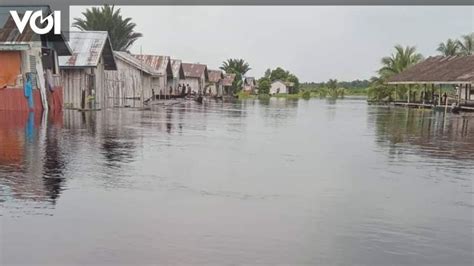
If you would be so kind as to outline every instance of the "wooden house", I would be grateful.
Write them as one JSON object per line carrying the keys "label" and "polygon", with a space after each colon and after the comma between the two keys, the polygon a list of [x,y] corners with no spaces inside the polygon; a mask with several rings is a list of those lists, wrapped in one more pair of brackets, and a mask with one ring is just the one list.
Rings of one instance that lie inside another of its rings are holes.
{"label": "wooden house", "polygon": [[146,100],[150,99],[153,93],[152,88],[152,80],[154,71],[151,67],[144,63],[128,52],[114,51],[114,54],[117,70],[105,70],[105,80],[106,94],[113,106],[140,106]]}
{"label": "wooden house", "polygon": [[59,56],[59,64],[61,71],[61,76],[64,86],[64,103],[66,107],[85,109],[95,109],[106,108],[108,103],[105,87],[105,71],[117,69],[110,41],[106,31],[83,31],[79,32],[70,32],[70,38],[68,43],[72,50],[72,56]]}
{"label": "wooden house", "polygon": [[[474,90],[472,86],[474,83],[474,55],[458,55],[456,56],[437,56],[429,57],[422,61],[391,77],[387,81],[387,85],[404,86],[408,86],[407,101],[402,105],[417,107],[431,107],[441,105],[446,107],[453,104],[457,105],[463,110],[474,111]],[[446,88],[453,88],[455,96],[453,98],[450,92],[444,95],[443,86]],[[417,95],[415,86],[422,89]]]}
{"label": "wooden house", "polygon": [[180,84],[180,80],[183,79],[184,79],[184,71],[182,65],[182,61],[180,60],[175,59],[171,59],[171,63],[173,75],[173,78],[171,82],[171,85],[173,89],[173,91],[172,95],[175,96],[181,95],[182,91],[179,90],[178,87]]}
{"label": "wooden house", "polygon": [[222,71],[220,70],[208,70],[208,72],[209,80],[207,89],[206,94],[213,96],[222,96],[223,94],[223,83],[224,75]]}
{"label": "wooden house", "polygon": [[222,75],[224,76],[222,83],[223,89],[223,94],[226,95],[230,95],[232,92],[232,85],[235,79],[236,75],[232,73],[228,74],[226,74]]}
{"label": "wooden house", "polygon": [[243,91],[251,93],[255,93],[256,92],[256,88],[257,86],[256,81],[254,77],[247,77],[244,79],[243,90]]}
{"label": "wooden house", "polygon": [[173,91],[173,73],[170,56],[150,55],[133,55],[138,59],[151,68],[152,72],[152,92],[160,98],[168,98],[172,95]]}
{"label": "wooden house", "polygon": [[[9,110],[24,111],[33,110],[38,111],[51,109],[59,111],[62,107],[62,94],[63,90],[59,74],[58,56],[65,55],[72,55],[68,45],[61,34],[55,35],[51,32],[46,34],[40,35],[33,32],[29,25],[25,26],[23,33],[19,32],[14,21],[9,12],[12,9],[16,10],[21,17],[28,10],[42,10],[44,18],[53,12],[49,6],[33,6],[11,7],[0,7],[0,110]],[[31,84],[32,89],[30,94],[28,87],[24,86],[26,83]],[[31,97],[25,97],[25,93],[31,95]]]}
{"label": "wooden house", "polygon": [[186,63],[182,63],[184,74],[184,79],[181,80],[181,83],[185,85],[189,85],[191,89],[191,92],[196,94],[203,93],[207,83],[209,79],[208,74],[207,66],[202,64]]}

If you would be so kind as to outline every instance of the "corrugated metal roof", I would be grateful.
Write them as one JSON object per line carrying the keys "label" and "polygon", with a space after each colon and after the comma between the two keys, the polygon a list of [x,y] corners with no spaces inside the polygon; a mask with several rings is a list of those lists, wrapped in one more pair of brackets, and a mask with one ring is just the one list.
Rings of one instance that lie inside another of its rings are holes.
{"label": "corrugated metal roof", "polygon": [[466,56],[447,56],[449,57],[441,56],[429,57],[421,62],[410,67],[404,71],[389,78],[387,83],[391,84],[430,83],[444,84],[453,83],[474,83],[474,55],[470,55]]}
{"label": "corrugated metal roof", "polygon": [[254,77],[246,77],[244,80],[244,84],[247,85],[254,86],[256,85],[256,81]]}
{"label": "corrugated metal roof", "polygon": [[217,83],[224,78],[223,72],[220,70],[208,70],[209,82]]}
{"label": "corrugated metal roof", "polygon": [[171,65],[173,73],[173,78],[179,78],[177,79],[184,78],[184,71],[182,67],[182,61],[180,60],[175,59],[171,59]]}
{"label": "corrugated metal roof", "polygon": [[231,86],[236,76],[236,74],[231,73],[229,74],[224,74],[223,85],[226,86]]}
{"label": "corrugated metal roof", "polygon": [[[30,42],[37,42],[41,40],[39,35],[33,32],[29,25],[27,24],[24,30],[21,34],[17,28],[15,23],[9,12],[11,10],[17,10],[21,18],[26,10],[42,10],[44,13],[44,17],[48,14],[53,13],[48,5],[42,5],[40,6],[0,6],[0,43],[5,44],[26,44]],[[52,44],[58,55],[71,55],[71,50],[66,42],[64,37],[62,34],[58,35],[50,34],[43,35],[46,40]]]}
{"label": "corrugated metal roof", "polygon": [[152,75],[156,72],[151,68],[151,67],[135,57],[131,54],[127,52],[117,51],[113,51],[114,55],[116,59],[123,61],[146,73]]}
{"label": "corrugated metal roof", "polygon": [[63,56],[59,57],[59,63],[60,67],[69,68],[92,67],[96,67],[103,56],[104,60],[105,70],[116,70],[116,65],[107,31],[80,31],[78,32],[70,32],[69,46],[71,47],[73,54],[70,56]]}
{"label": "corrugated metal roof", "polygon": [[173,75],[171,65],[170,58],[169,56],[151,55],[134,55],[137,59],[142,61],[146,64],[150,66],[154,70],[156,74],[161,75],[166,75],[171,76]]}
{"label": "corrugated metal roof", "polygon": [[185,78],[199,78],[204,74],[206,78],[207,79],[208,79],[207,68],[207,66],[202,64],[186,63],[182,63],[183,71],[184,69]]}

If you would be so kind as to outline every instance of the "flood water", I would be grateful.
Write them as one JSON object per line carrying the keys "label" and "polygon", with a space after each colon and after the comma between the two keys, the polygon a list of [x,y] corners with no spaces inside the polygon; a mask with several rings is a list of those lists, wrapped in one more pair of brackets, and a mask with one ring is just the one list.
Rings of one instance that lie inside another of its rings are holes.
{"label": "flood water", "polygon": [[315,99],[298,101],[281,99],[266,101],[251,100],[235,103],[178,104],[171,107],[155,107],[151,110],[119,109],[90,113],[71,111],[44,117],[19,113],[0,112],[0,265],[28,264],[70,265],[165,264],[191,265],[256,264],[360,265],[473,265],[473,243],[474,115],[453,115],[430,111],[367,105],[364,99],[348,98],[335,101]]}

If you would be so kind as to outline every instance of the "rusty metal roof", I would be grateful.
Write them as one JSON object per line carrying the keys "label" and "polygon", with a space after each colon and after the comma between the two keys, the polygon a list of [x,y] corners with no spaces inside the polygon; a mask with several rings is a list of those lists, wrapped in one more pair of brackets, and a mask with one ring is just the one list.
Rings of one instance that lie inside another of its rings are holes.
{"label": "rusty metal roof", "polygon": [[220,70],[208,70],[209,82],[217,83],[224,78],[223,72]]}
{"label": "rusty metal roof", "polygon": [[223,85],[226,86],[231,86],[236,76],[236,74],[231,73],[229,74],[224,74]]}
{"label": "rusty metal roof", "polygon": [[387,82],[389,84],[452,84],[469,83],[474,84],[474,55],[469,55],[465,56],[438,56],[430,57],[410,67],[404,71],[389,78]]}
{"label": "rusty metal roof", "polygon": [[208,79],[207,66],[202,64],[186,63],[182,63],[183,71],[184,69],[185,78],[199,78],[204,74],[207,81]]}
{"label": "rusty metal roof", "polygon": [[179,79],[184,78],[184,71],[182,67],[182,61],[180,60],[175,59],[171,59],[171,65],[173,73],[173,78],[175,78]]}
{"label": "rusty metal roof", "polygon": [[160,75],[166,75],[172,78],[173,74],[173,73],[171,65],[171,60],[169,56],[151,55],[134,55],[134,57],[148,65],[155,71],[155,74]]}
{"label": "rusty metal roof", "polygon": [[71,50],[66,42],[64,37],[62,34],[58,35],[51,33],[43,35],[39,35],[33,32],[30,26],[26,25],[24,30],[21,34],[17,28],[15,23],[9,12],[11,10],[16,10],[21,18],[26,10],[42,10],[45,16],[51,14],[52,12],[51,8],[47,5],[41,5],[39,6],[0,6],[0,44],[5,45],[10,45],[27,44],[31,42],[38,42],[42,39],[51,43],[58,55],[71,55]]}
{"label": "rusty metal roof", "polygon": [[70,32],[69,46],[71,47],[73,54],[70,56],[63,56],[59,57],[59,65],[63,68],[73,68],[96,67],[99,63],[102,56],[104,60],[104,66],[106,70],[116,70],[116,66],[111,45],[107,31],[79,31],[77,32]]}
{"label": "rusty metal roof", "polygon": [[119,51],[113,51],[116,60],[120,60],[150,75],[154,75],[155,71],[149,65],[138,59],[133,55],[127,52]]}

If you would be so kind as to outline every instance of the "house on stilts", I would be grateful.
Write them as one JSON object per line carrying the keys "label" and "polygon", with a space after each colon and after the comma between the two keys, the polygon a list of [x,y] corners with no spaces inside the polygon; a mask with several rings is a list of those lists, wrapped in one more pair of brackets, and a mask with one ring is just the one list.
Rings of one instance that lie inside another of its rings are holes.
{"label": "house on stilts", "polygon": [[389,78],[386,83],[389,85],[402,86],[408,87],[408,96],[406,102],[395,102],[396,105],[400,105],[416,107],[425,107],[430,108],[432,107],[443,106],[447,109],[455,108],[467,111],[474,111],[474,90],[472,86],[474,83],[474,55],[460,55],[456,56],[438,56],[430,57],[410,67],[404,71]]}
{"label": "house on stilts", "polygon": [[180,82],[187,87],[189,85],[192,94],[202,94],[207,85],[207,83],[209,80],[207,66],[203,64],[187,63],[182,63],[184,74],[184,78]]}
{"label": "house on stilts", "polygon": [[72,55],[59,57],[59,63],[62,81],[64,85],[64,103],[66,107],[84,109],[96,109],[107,108],[109,105],[108,100],[108,96],[105,89],[105,70],[116,70],[117,68],[108,34],[106,31],[81,31],[79,32],[70,32],[69,36],[70,38],[68,43],[72,50]]}
{"label": "house on stilts", "polygon": [[146,100],[151,98],[153,93],[152,86],[152,81],[155,71],[149,66],[142,61],[138,59],[133,55],[127,52],[118,51],[114,51],[114,54],[117,70],[105,70],[105,80],[106,94],[111,100],[111,104],[116,107],[141,107],[145,100]]}
{"label": "house on stilts", "polygon": [[216,97],[221,97],[223,94],[223,83],[224,75],[222,71],[220,70],[208,70],[209,82],[208,88],[206,93],[205,94]]}
{"label": "house on stilts", "polygon": [[30,26],[26,25],[22,33],[19,32],[15,23],[9,12],[11,10],[16,10],[22,17],[27,10],[41,10],[44,18],[53,12],[49,6],[46,5],[42,6],[0,7],[0,110],[5,110],[26,111],[33,110],[37,111],[48,110],[58,111],[62,109],[63,89],[59,73],[58,56],[71,55],[71,51],[62,34],[56,35],[52,32],[41,35],[34,33]]}
{"label": "house on stilts", "polygon": [[170,98],[173,93],[173,73],[170,56],[150,55],[133,55],[144,64],[150,67],[153,72],[152,75],[152,84],[151,82],[152,90],[152,98],[165,99]]}

